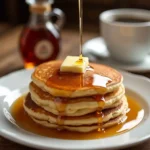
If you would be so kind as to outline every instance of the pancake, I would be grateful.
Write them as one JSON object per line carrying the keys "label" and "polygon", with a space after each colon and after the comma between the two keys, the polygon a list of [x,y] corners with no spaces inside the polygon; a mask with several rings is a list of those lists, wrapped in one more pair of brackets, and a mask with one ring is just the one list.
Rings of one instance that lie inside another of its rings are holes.
{"label": "pancake", "polygon": [[51,62],[44,63],[37,67],[32,75],[32,79],[33,81],[38,87],[54,96],[67,97],[80,97],[93,95],[104,94],[111,92],[118,88],[122,83],[123,79],[122,75],[117,71],[114,69],[104,65],[96,64],[90,64],[95,71],[90,71],[90,69],[86,71],[87,72],[83,74],[73,73],[60,73],[60,67],[62,62],[60,61],[49,61]]}
{"label": "pancake", "polygon": [[[59,113],[59,109],[61,111],[62,108],[60,107],[63,107],[64,115],[69,116],[79,116],[87,114],[95,111],[99,109],[99,104],[95,98],[95,96],[84,97],[72,98],[67,98],[55,97],[48,93],[42,90],[32,82],[31,81],[29,88],[30,86],[30,91],[32,99],[37,105],[50,112],[56,115],[60,114]],[[112,92],[105,95],[104,96],[105,101],[103,101],[101,102],[105,104],[104,105],[102,109],[106,109],[116,107],[121,103],[120,99],[124,96],[125,92],[124,86],[122,84],[119,88]]]}
{"label": "pancake", "polygon": [[101,113],[103,117],[100,116],[98,117],[95,112],[86,115],[80,116],[73,116],[75,117],[68,116],[64,116],[60,118],[60,116],[58,116],[46,111],[34,103],[31,98],[30,94],[28,94],[25,99],[24,104],[24,108],[25,110],[31,118],[34,118],[38,120],[41,120],[50,122],[52,124],[57,124],[65,126],[77,126],[86,125],[99,124],[107,122],[110,120],[115,118],[121,115],[122,115],[126,114],[127,108],[128,110],[128,105],[127,100],[125,96],[121,99],[122,101],[122,103],[118,106],[114,108],[107,109],[102,111],[102,113]]}
{"label": "pancake", "polygon": [[99,125],[91,125],[87,126],[89,125],[85,126],[86,125],[78,126],[63,126],[63,128],[60,128],[57,124],[53,124],[47,121],[43,120],[39,120],[35,118],[32,117],[33,121],[45,127],[56,129],[63,129],[71,131],[80,132],[90,132],[94,130],[98,130],[98,131],[103,129],[111,127],[120,123],[123,123],[126,119],[127,118],[125,114],[123,114],[106,122],[102,123]]}
{"label": "pancake", "polygon": [[30,117],[33,121],[41,125],[46,127],[60,129],[64,129],[72,131],[83,132],[88,132],[99,129],[110,127],[121,122],[125,120],[128,107],[128,103],[125,94],[125,89],[123,83],[123,77],[119,72],[114,69],[104,65],[90,63],[85,73],[84,74],[78,73],[64,73],[60,72],[60,67],[63,61],[52,61],[42,64],[36,68],[32,75],[32,81],[29,86],[29,92],[26,96],[24,100],[24,110]]}

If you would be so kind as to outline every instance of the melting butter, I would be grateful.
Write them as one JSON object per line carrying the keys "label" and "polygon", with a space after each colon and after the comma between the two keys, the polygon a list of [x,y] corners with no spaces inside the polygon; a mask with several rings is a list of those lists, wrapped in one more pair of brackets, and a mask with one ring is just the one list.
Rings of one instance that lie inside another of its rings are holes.
{"label": "melting butter", "polygon": [[82,61],[80,60],[78,56],[67,56],[63,63],[62,64],[60,68],[61,73],[62,72],[66,72],[79,73],[84,73],[86,72],[86,68],[87,68],[89,64],[89,60],[88,57],[82,57]]}

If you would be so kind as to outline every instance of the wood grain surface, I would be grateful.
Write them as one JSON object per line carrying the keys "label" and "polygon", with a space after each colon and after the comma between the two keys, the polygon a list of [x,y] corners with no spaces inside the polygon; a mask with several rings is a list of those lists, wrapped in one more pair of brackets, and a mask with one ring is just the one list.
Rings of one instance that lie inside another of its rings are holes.
{"label": "wood grain surface", "polygon": [[[19,52],[18,41],[20,33],[22,29],[22,25],[18,27],[14,28],[10,31],[0,36],[0,76],[2,76],[7,74],[13,71],[23,68],[23,62]],[[62,59],[66,57],[68,55],[78,55],[79,51],[79,34],[77,29],[64,29],[62,33],[62,49],[58,59]],[[28,147],[17,144],[6,139],[0,136],[0,150],[32,150],[32,148],[28,148]],[[124,150],[150,150],[150,140],[149,140],[145,142],[137,146],[135,146]],[[88,41],[87,40],[100,35],[98,31],[96,31],[88,30],[84,32],[84,41]],[[144,75],[150,78],[150,73],[145,73],[141,75]],[[139,74],[141,74],[140,71]]]}

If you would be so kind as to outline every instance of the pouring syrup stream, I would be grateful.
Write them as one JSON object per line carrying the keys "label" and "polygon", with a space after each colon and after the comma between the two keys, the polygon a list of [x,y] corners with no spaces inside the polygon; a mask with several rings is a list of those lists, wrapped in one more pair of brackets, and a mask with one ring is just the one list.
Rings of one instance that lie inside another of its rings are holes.
{"label": "pouring syrup stream", "polygon": [[78,0],[79,10],[79,25],[80,39],[80,55],[79,60],[82,60],[82,52],[83,38],[83,0]]}

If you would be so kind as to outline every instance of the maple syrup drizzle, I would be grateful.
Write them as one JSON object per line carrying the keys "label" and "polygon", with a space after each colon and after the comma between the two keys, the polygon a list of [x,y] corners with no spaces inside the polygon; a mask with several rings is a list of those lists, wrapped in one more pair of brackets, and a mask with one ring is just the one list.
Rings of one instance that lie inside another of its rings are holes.
{"label": "maple syrup drizzle", "polygon": [[12,105],[11,108],[11,112],[12,116],[15,120],[16,124],[22,128],[30,132],[40,135],[53,138],[68,139],[80,140],[91,139],[96,139],[108,137],[120,134],[126,132],[130,130],[139,124],[142,120],[144,116],[144,111],[136,100],[132,98],[127,96],[130,110],[128,113],[126,118],[123,118],[126,120],[122,120],[123,123],[120,122],[119,124],[106,129],[102,129],[100,128],[96,131],[88,132],[90,133],[82,133],[74,132],[63,130],[60,131],[53,129],[43,127],[35,123],[27,114],[24,110],[23,105],[23,101],[24,97],[21,97],[16,100]]}
{"label": "maple syrup drizzle", "polygon": [[102,112],[103,107],[104,109],[105,104],[105,100],[104,95],[95,95],[97,96],[93,96],[97,102],[98,104],[98,110],[96,112],[96,116],[98,120],[98,127],[99,125],[98,131],[101,131],[102,130],[101,125],[101,124],[103,120],[104,116]]}
{"label": "maple syrup drizzle", "polygon": [[80,39],[80,55],[79,60],[82,60],[82,52],[83,38],[83,0],[78,0],[79,10],[79,25]]}
{"label": "maple syrup drizzle", "polygon": [[96,115],[98,119],[98,126],[101,127],[101,124],[103,120],[103,116],[104,116],[101,110],[97,110],[96,113]]}
{"label": "maple syrup drizzle", "polygon": [[[101,86],[101,91],[106,92],[106,89],[107,83],[111,82],[112,80],[107,77],[104,77],[96,73],[93,67],[92,66],[88,66],[86,69],[86,73],[85,74],[67,73],[62,73],[59,71],[55,73],[57,74],[52,75],[48,80],[48,81],[51,80],[54,82],[55,80],[58,84],[56,85],[60,85],[62,82],[64,87],[69,85],[70,83],[71,87],[76,85],[77,84],[78,84],[75,90],[79,88],[86,87],[92,87],[94,86],[96,88],[100,86]],[[57,124],[62,125],[63,125],[63,116],[64,110],[59,110],[60,108],[64,108],[66,107],[66,103],[64,106],[62,99],[61,101],[60,98],[58,103],[55,99],[55,101],[56,107],[59,113],[57,120]],[[101,120],[102,118],[102,116],[100,116],[101,113],[100,112],[101,111],[104,106],[105,102],[104,97],[100,96],[96,96],[96,98],[95,98],[98,104],[99,108],[98,110],[99,112],[97,112],[99,115],[97,115],[98,120]],[[100,123],[102,121],[98,121],[98,126]],[[51,84],[50,85],[51,87]]]}
{"label": "maple syrup drizzle", "polygon": [[55,97],[54,101],[56,106],[56,108],[59,114],[58,113],[57,120],[58,128],[60,131],[63,127],[62,126],[64,125],[64,121],[63,116],[65,116],[65,112],[67,103],[67,100],[66,99],[61,97],[62,98],[58,97]]}
{"label": "maple syrup drizzle", "polygon": [[80,38],[79,42],[80,40],[79,48],[80,46],[80,50],[79,59],[74,63],[77,65],[82,65],[84,62],[82,55],[82,51],[83,39],[83,1],[82,0],[78,0],[79,14],[79,30],[80,35],[79,38],[80,36],[79,40]]}
{"label": "maple syrup drizzle", "polygon": [[106,87],[108,83],[112,82],[111,78],[105,77],[99,74],[90,66],[87,67],[87,71],[83,74],[77,73],[64,73],[60,72],[59,68],[60,68],[61,63],[53,66],[53,70],[54,70],[51,75],[47,80],[46,85],[51,87],[55,86],[54,87],[59,89],[63,88],[63,90],[75,91],[76,90],[80,88],[85,88],[83,87],[99,89],[99,91],[106,92]]}
{"label": "maple syrup drizzle", "polygon": [[[69,90],[68,89],[73,91],[78,89],[79,88],[86,87],[90,88],[92,87],[96,88],[100,87],[99,88],[98,90],[103,92],[104,94],[106,91],[106,87],[108,83],[112,81],[112,80],[107,77],[102,76],[95,72],[94,68],[93,68],[90,66],[87,67],[86,71],[87,72],[83,74],[75,73],[60,73],[59,68],[60,70],[60,65],[56,66],[54,66],[55,70],[51,75],[47,81],[46,85],[52,87],[54,83],[56,89],[62,87],[64,91],[65,90]],[[79,22],[80,40],[80,52],[79,61],[78,59],[75,63],[78,65],[82,65],[84,62],[82,55],[82,49],[83,37],[82,39],[83,31],[83,0],[78,0],[79,10]]]}
{"label": "maple syrup drizzle", "polygon": [[[81,88],[87,85],[90,86],[96,86],[94,87],[100,86],[102,87],[104,92],[105,92],[107,83],[111,81],[112,80],[106,77],[100,76],[100,75],[95,73],[94,68],[90,66],[89,65],[86,69],[87,72],[91,72],[94,73],[90,76],[84,77],[84,74],[77,74],[75,75],[79,77],[75,80],[74,81],[75,83],[79,82],[78,85]],[[84,62],[82,55],[82,51],[83,37],[82,38],[83,34],[83,2],[82,0],[78,0],[79,10],[79,23],[80,41],[80,52],[79,59],[74,63],[77,65],[82,65]],[[64,116],[64,113],[66,105],[65,104],[65,108],[64,105],[60,99],[58,100],[60,101],[55,100],[56,107],[59,113],[57,120],[57,124],[59,125],[63,125],[64,121],[63,122],[62,116]],[[102,121],[102,116],[101,111],[105,104],[104,99],[101,98],[103,97],[97,96],[96,100],[97,100],[99,108],[99,110],[97,112],[98,122],[98,126]],[[68,72],[68,77],[66,76],[67,74],[61,74],[59,71],[59,77],[56,79],[59,79],[64,80],[64,76],[65,78],[69,78],[72,77],[69,75],[73,75],[73,78],[75,74],[69,74]],[[56,77],[57,74],[53,75],[52,76],[52,77]],[[92,83],[89,84],[89,80],[90,82],[92,78]],[[68,82],[67,81],[64,85],[67,83],[68,85]],[[59,110],[62,108],[63,108],[63,110]],[[58,86],[60,83],[59,81],[59,83]],[[71,79],[70,81],[72,81]]]}
{"label": "maple syrup drizzle", "polygon": [[81,53],[79,57],[79,58],[75,63],[75,65],[81,65],[85,62],[84,61]]}
{"label": "maple syrup drizzle", "polygon": [[[79,59],[74,63],[77,65],[82,65],[84,62],[82,54],[83,37],[83,0],[78,0],[79,12],[79,25],[80,41],[80,52]],[[92,77],[93,79],[92,85],[96,87],[99,86],[103,87],[103,91],[105,92],[107,83],[111,82],[111,79],[110,79],[106,77],[104,77],[100,75],[95,72],[93,67],[89,66],[86,69],[86,71],[94,72],[93,73]],[[84,81],[84,78],[82,74],[81,73],[80,82],[80,87],[83,87],[85,85],[86,81]],[[91,78],[90,76],[89,78]]]}
{"label": "maple syrup drizzle", "polygon": [[93,97],[96,99],[96,100],[98,104],[98,107],[101,109],[103,109],[105,105],[105,100],[104,95],[97,95]]}

